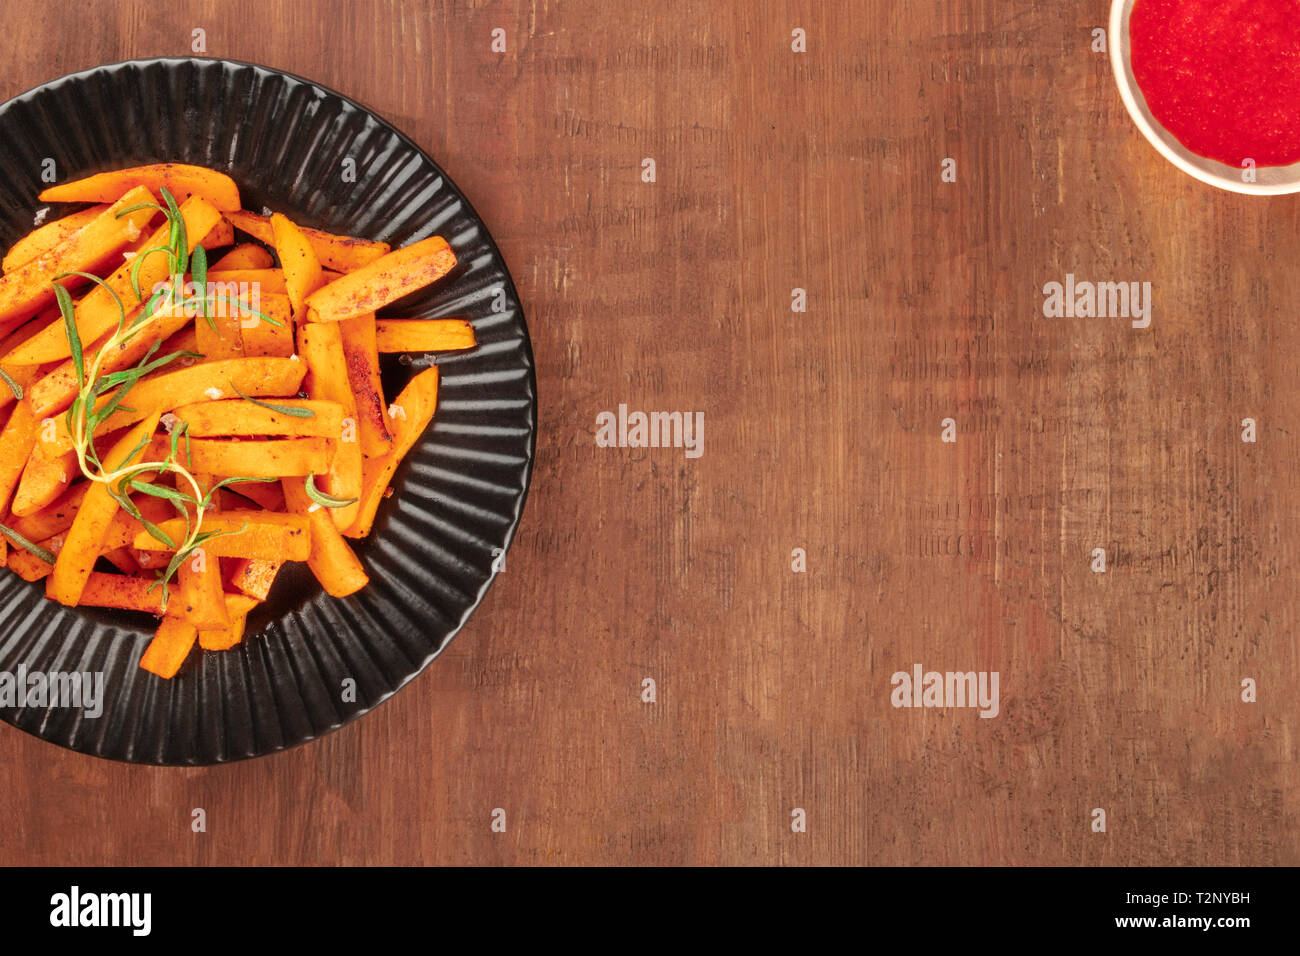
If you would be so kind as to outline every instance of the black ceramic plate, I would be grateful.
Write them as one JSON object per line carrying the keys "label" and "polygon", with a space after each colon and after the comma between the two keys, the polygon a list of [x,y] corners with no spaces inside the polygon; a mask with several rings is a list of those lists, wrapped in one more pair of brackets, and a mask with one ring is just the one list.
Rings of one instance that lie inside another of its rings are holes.
{"label": "black ceramic plate", "polygon": [[[371,535],[356,548],[372,580],[367,589],[343,601],[324,594],[304,564],[286,566],[267,601],[250,617],[247,638],[236,650],[214,653],[195,650],[176,679],[162,680],[137,667],[152,630],[152,619],[127,613],[64,608],[43,598],[43,588],[0,570],[0,672],[103,672],[104,712],[93,720],[77,709],[30,706],[0,709],[3,720],[55,744],[98,756],[151,764],[205,764],[266,754],[319,737],[368,711],[414,677],[445,647],[483,597],[521,515],[531,469],[536,427],[535,379],[524,315],[505,265],[482,220],[438,165],[396,129],[356,103],[315,83],[262,67],[230,61],[186,58],[128,61],[63,77],[0,105],[0,241],[6,248],[32,228],[43,171],[53,159],[59,182],[130,165],[170,160],[224,170],[238,183],[245,208],[282,211],[304,225],[387,241],[397,247],[438,233],[457,253],[459,266],[431,290],[395,304],[389,311],[409,317],[468,316],[481,345],[471,352],[440,355],[441,384],[436,419],[400,468]],[[430,356],[417,356],[384,369],[389,396]],[[347,159],[355,161],[355,183],[344,176]],[[343,692],[348,678],[356,682],[355,701]]]}

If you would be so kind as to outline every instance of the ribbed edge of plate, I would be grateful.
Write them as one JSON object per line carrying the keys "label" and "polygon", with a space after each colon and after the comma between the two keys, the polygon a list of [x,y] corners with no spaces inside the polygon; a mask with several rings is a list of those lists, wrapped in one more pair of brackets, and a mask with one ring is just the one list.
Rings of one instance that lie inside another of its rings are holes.
{"label": "ribbed edge of plate", "polygon": [[[237,61],[183,58],[128,61],[68,75],[0,105],[0,239],[7,247],[32,228],[44,161],[54,160],[59,182],[126,165],[170,160],[223,169],[239,183],[245,208],[281,210],[305,225],[404,244],[437,234],[451,242],[460,263],[436,288],[394,304],[392,314],[415,318],[467,316],[475,328],[479,349],[438,357],[441,379],[436,419],[399,470],[370,537],[356,546],[372,583],[358,595],[339,601],[324,594],[304,565],[286,567],[266,603],[251,616],[246,641],[232,652],[195,652],[178,677],[166,682],[137,668],[152,629],[149,617],[56,606],[43,598],[43,587],[0,572],[0,672],[90,671],[104,674],[104,713],[93,720],[74,708],[0,707],[0,718],[48,741],[96,756],[151,764],[202,765],[263,755],[314,739],[366,713],[419,673],[461,628],[490,586],[495,561],[508,547],[523,510],[535,451],[537,402],[532,353],[523,311],[505,263],[478,214],[442,170],[401,132],[346,97],[294,75]],[[429,356],[387,362],[383,378],[390,398]],[[344,182],[344,159],[355,161],[356,182]],[[355,680],[355,700],[345,700],[344,681]],[[54,206],[49,219],[68,211]]]}

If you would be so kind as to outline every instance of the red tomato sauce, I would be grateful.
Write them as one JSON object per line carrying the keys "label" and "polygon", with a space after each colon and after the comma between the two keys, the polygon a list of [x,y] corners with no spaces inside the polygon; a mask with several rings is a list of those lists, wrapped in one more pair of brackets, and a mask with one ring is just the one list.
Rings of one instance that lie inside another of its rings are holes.
{"label": "red tomato sauce", "polygon": [[1129,24],[1132,69],[1153,116],[1190,151],[1238,168],[1249,158],[1259,167],[1288,165],[1300,161],[1300,0],[1136,0]]}

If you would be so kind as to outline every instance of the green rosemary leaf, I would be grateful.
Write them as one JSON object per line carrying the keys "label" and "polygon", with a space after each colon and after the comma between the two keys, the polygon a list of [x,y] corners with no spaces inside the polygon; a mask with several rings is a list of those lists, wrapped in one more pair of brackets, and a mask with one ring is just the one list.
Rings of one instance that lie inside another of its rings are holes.
{"label": "green rosemary leaf", "polygon": [[97,396],[125,381],[131,381],[133,385],[146,371],[149,361],[161,346],[161,341],[155,341],[136,365],[126,369],[100,376],[95,383],[93,391]]}
{"label": "green rosemary leaf", "polygon": [[312,409],[274,404],[246,395],[231,382],[229,387],[241,398],[253,404],[278,413],[298,418],[314,418],[315,414]]}
{"label": "green rosemary leaf", "polygon": [[173,259],[173,273],[178,276],[184,276],[188,271],[188,240],[186,227],[175,200],[171,192],[166,187],[162,187],[161,192],[168,208],[171,225],[169,236]]}
{"label": "green rosemary leaf", "polygon": [[228,302],[232,302],[241,311],[256,316],[262,321],[264,321],[276,328],[283,328],[285,324],[260,311],[254,309],[242,300],[222,294],[215,294],[208,297],[214,301],[221,300]]}
{"label": "green rosemary leaf", "polygon": [[138,508],[130,498],[118,488],[110,486],[106,486],[109,494],[116,501],[120,507],[137,520],[142,520],[142,516]]}
{"label": "green rosemary leaf", "polygon": [[73,270],[68,272],[62,273],[54,278],[56,282],[67,277],[76,276],[90,280],[107,291],[112,298],[120,313],[124,318],[126,310],[121,298],[113,288],[102,278],[91,273]]}
{"label": "green rosemary leaf", "polygon": [[168,254],[170,250],[163,246],[155,246],[139,253],[133,261],[130,272],[131,288],[137,302],[144,301],[140,286],[139,273],[146,258],[151,254],[160,253]]}
{"label": "green rosemary leaf", "polygon": [[[131,380],[133,384],[140,378],[162,367],[179,358],[186,357],[202,358],[201,354],[188,350],[180,350],[146,364],[138,365],[130,369],[112,373],[101,377],[99,381],[101,389],[106,390],[123,381]],[[145,357],[146,359],[157,351],[162,342],[155,342]]]}
{"label": "green rosemary leaf", "polygon": [[346,507],[358,501],[356,497],[345,499],[332,496],[318,490],[315,486],[315,475],[310,473],[305,480],[305,491],[310,499],[323,507],[332,508],[339,508]]}
{"label": "green rosemary leaf", "polygon": [[65,287],[58,283],[54,285],[56,299],[64,321],[65,330],[77,374],[79,389],[84,388],[85,382],[85,373],[82,346],[75,318],[75,313],[70,294]]}
{"label": "green rosemary leaf", "polygon": [[103,467],[93,443],[93,433],[88,440],[85,454],[88,461],[101,473],[105,470]]}
{"label": "green rosemary leaf", "polygon": [[[93,434],[98,424],[105,420],[118,410],[131,387],[135,381],[127,381],[120,384],[102,407],[98,408],[88,417],[87,426],[87,434]],[[131,409],[122,409],[128,411]]]}
{"label": "green rosemary leaf", "polygon": [[156,587],[161,586],[164,608],[168,599],[168,584],[180,566],[192,553],[192,549],[177,551],[172,557],[163,573],[155,583],[146,590],[151,591]]}
{"label": "green rosemary leaf", "polygon": [[145,494],[178,502],[197,503],[193,496],[172,488],[138,480],[132,479],[130,483],[133,489]]}
{"label": "green rosemary leaf", "polygon": [[207,302],[208,298],[206,294],[207,286],[207,262],[206,249],[199,244],[195,248],[191,257],[191,270],[195,286],[199,293],[201,304],[201,315],[216,331],[216,325],[208,313]]}
{"label": "green rosemary leaf", "polygon": [[138,454],[150,444],[153,436],[150,434],[145,434],[138,443],[122,460],[122,466],[129,465],[134,458]]}
{"label": "green rosemary leaf", "polygon": [[180,438],[188,429],[188,421],[181,421],[173,426],[170,436],[170,448],[169,461],[174,461],[178,454],[178,447]]}
{"label": "green rosemary leaf", "polygon": [[195,549],[207,541],[222,536],[233,536],[242,534],[248,529],[248,523],[246,520],[239,531],[234,531],[218,529],[200,533],[194,536],[191,551]]}
{"label": "green rosemary leaf", "polygon": [[2,368],[0,368],[0,377],[10,389],[16,400],[22,401],[24,395],[22,387]]}
{"label": "green rosemary leaf", "polygon": [[162,212],[166,212],[163,207],[155,203],[142,202],[127,207],[119,211],[115,214],[115,218],[121,218],[133,212],[143,209],[150,208]]}
{"label": "green rosemary leaf", "polygon": [[173,195],[167,187],[162,187],[160,191],[167,206],[166,213],[174,226],[175,222],[180,219],[179,209]]}
{"label": "green rosemary leaf", "polygon": [[52,566],[56,562],[56,556],[46,549],[35,544],[14,530],[0,523],[0,534],[2,534],[17,546],[30,552]]}
{"label": "green rosemary leaf", "polygon": [[213,494],[223,487],[234,484],[241,483],[254,482],[267,483],[281,480],[277,478],[257,477],[249,477],[239,476],[226,478],[218,482],[208,489],[203,500],[203,507],[205,511],[210,504]]}
{"label": "green rosemary leaf", "polygon": [[139,518],[142,524],[151,536],[171,549],[176,549],[176,542],[158,526],[144,518]]}
{"label": "green rosemary leaf", "polygon": [[[254,308],[240,300],[224,294],[213,293],[205,296],[196,295],[183,300],[178,304],[177,308],[189,308],[199,304],[206,311],[207,303],[222,301],[231,303],[241,311],[256,316],[261,320],[277,328],[283,328],[285,324]],[[209,326],[217,330],[211,316],[205,312],[205,316],[208,320]]]}

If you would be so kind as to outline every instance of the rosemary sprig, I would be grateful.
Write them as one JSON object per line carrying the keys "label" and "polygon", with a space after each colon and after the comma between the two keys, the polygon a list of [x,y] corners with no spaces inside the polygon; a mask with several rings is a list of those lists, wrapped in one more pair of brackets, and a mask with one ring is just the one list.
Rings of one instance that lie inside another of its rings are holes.
{"label": "rosemary sprig", "polygon": [[[202,531],[204,515],[211,508],[213,492],[229,483],[270,479],[229,477],[205,490],[190,470],[188,429],[182,421],[171,429],[169,452],[162,461],[132,462],[154,438],[147,434],[115,470],[106,470],[94,445],[95,430],[115,412],[126,408],[123,402],[140,379],[177,359],[202,356],[183,349],[155,359],[162,342],[154,342],[135,366],[104,374],[103,361],[127,344],[169,299],[167,308],[189,308],[198,303],[209,323],[208,302],[222,297],[207,294],[207,254],[200,245],[190,255],[186,226],[171,191],[161,190],[166,207],[148,203],[134,208],[158,208],[168,218],[168,244],[141,251],[129,272],[136,302],[144,301],[140,286],[140,267],[147,255],[166,254],[172,282],[151,296],[133,322],[120,296],[99,277],[78,272],[109,291],[119,311],[117,330],[102,343],[88,363],[77,325],[74,306],[69,292],[56,281],[54,288],[77,377],[78,390],[65,419],[81,473],[90,481],[100,483],[126,512],[141,522],[150,535],[175,552],[163,573],[152,587],[162,586],[164,609],[168,600],[168,585],[183,563],[207,541],[219,535],[243,533],[223,530]],[[144,517],[129,495],[134,492],[170,501],[185,520],[186,534],[180,542]],[[0,524],[0,533],[53,564],[55,557]],[[191,267],[200,295],[184,297],[184,277]],[[171,474],[175,488],[157,482],[156,476]],[[180,463],[180,439],[185,438],[186,465]]]}
{"label": "rosemary sprig", "polygon": [[229,386],[240,398],[260,407],[292,417],[305,418],[315,418],[315,412],[309,408],[280,405],[264,401],[245,394],[231,381]]}
{"label": "rosemary sprig", "polygon": [[16,545],[27,550],[47,563],[53,565],[56,560],[56,556],[46,549],[33,543],[13,529],[0,523],[0,533]]}

